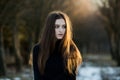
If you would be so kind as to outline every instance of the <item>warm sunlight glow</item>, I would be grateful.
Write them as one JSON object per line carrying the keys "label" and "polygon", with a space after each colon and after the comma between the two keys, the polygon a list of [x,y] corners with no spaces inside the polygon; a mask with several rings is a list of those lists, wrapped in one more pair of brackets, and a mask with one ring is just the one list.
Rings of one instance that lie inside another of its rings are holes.
{"label": "warm sunlight glow", "polygon": [[103,7],[104,5],[103,4],[104,2],[107,8],[107,0],[75,0],[77,1],[72,1],[72,3],[74,7],[73,12],[72,11],[73,18],[75,18],[83,20],[86,18],[87,18],[92,15],[97,14],[99,14],[99,7]]}
{"label": "warm sunlight glow", "polygon": [[109,7],[108,0],[91,0],[96,6],[103,7],[104,6],[103,3],[105,3],[106,7]]}
{"label": "warm sunlight glow", "polygon": [[95,0],[76,0],[75,2],[74,0],[75,11],[72,13],[76,16],[82,15],[83,18],[88,16],[92,14],[98,10],[97,6],[96,6],[94,1],[97,1]]}

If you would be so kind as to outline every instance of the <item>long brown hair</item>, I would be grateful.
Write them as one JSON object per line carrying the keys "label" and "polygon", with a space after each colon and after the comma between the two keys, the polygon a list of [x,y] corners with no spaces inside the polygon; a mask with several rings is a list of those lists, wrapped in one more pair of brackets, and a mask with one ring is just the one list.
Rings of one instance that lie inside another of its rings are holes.
{"label": "long brown hair", "polygon": [[55,44],[57,40],[55,34],[55,20],[57,19],[61,19],[61,18],[65,20],[66,24],[66,31],[64,36],[62,40],[61,41],[59,48],[59,51],[60,49],[62,56],[63,54],[63,59],[65,60],[66,68],[70,74],[71,72],[72,74],[72,69],[76,67],[81,63],[82,59],[80,53],[78,49],[72,40],[72,29],[71,22],[68,16],[64,13],[60,11],[54,11],[50,13],[49,13],[48,17],[47,17],[45,25],[43,31],[40,41],[40,49],[38,63],[39,69],[41,74],[44,74],[45,64],[46,66],[46,61],[47,61],[49,57],[52,53],[55,47]]}

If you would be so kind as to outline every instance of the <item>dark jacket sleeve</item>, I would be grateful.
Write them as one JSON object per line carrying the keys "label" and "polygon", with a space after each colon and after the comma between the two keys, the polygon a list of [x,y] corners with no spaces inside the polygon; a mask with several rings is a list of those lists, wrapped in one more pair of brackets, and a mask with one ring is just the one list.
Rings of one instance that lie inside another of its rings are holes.
{"label": "dark jacket sleeve", "polygon": [[41,76],[38,68],[38,57],[39,49],[39,45],[35,45],[33,48],[33,70],[34,76],[34,80],[41,80]]}

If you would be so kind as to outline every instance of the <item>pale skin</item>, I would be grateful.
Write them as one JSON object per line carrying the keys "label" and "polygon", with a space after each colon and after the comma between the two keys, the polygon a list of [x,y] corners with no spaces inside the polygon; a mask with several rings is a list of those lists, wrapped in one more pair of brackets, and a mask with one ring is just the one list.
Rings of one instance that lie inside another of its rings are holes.
{"label": "pale skin", "polygon": [[66,29],[66,24],[64,19],[56,19],[55,24],[55,35],[57,39],[62,39],[64,36]]}

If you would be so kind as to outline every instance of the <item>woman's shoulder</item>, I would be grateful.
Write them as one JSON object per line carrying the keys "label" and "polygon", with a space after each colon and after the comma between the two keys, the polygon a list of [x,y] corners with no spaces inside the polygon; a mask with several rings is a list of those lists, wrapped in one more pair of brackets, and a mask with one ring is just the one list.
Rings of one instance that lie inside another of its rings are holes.
{"label": "woman's shoulder", "polygon": [[38,54],[40,49],[40,44],[35,44],[33,47],[33,54]]}
{"label": "woman's shoulder", "polygon": [[39,45],[38,43],[34,45],[33,48],[34,49],[36,49],[40,48],[40,43]]}

